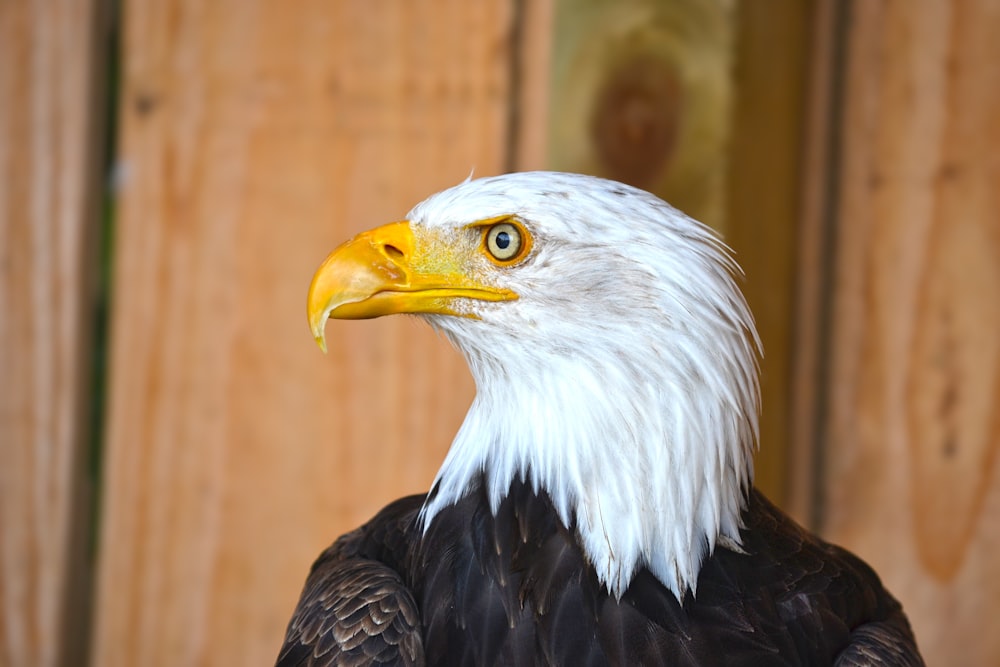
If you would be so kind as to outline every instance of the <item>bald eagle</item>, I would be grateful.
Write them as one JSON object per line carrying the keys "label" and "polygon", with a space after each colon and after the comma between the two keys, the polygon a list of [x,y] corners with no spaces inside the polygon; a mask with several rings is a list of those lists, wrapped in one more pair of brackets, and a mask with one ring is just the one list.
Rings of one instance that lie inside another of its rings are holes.
{"label": "bald eagle", "polygon": [[332,251],[315,275],[308,293],[309,326],[323,349],[325,321],[417,313],[454,343],[466,359],[478,392],[428,494],[396,500],[363,526],[341,537],[317,559],[309,575],[277,661],[278,665],[922,665],[907,619],[870,567],[853,555],[804,531],[752,487],[752,459],[758,433],[758,339],[749,309],[733,277],[740,271],[716,234],[651,194],[619,183],[581,175],[535,171],[467,181],[426,199],[400,221],[361,234]]}

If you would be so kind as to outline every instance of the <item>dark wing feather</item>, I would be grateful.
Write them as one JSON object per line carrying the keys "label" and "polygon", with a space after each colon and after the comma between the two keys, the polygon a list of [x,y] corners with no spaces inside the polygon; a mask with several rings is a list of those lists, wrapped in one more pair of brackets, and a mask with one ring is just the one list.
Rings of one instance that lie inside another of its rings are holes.
{"label": "dark wing feather", "polygon": [[849,644],[837,657],[834,667],[874,667],[878,666],[907,667],[922,667],[924,663],[918,652],[908,623],[901,611],[884,621],[867,623],[856,628],[851,634]]}
{"label": "dark wing feather", "polygon": [[322,554],[313,566],[296,609],[287,629],[284,643],[275,667],[311,666],[425,665],[419,608],[412,594],[394,565],[402,556],[408,543],[407,532],[420,499],[408,498],[390,505],[365,526],[344,536]]}
{"label": "dark wing feather", "polygon": [[376,561],[354,558],[344,560],[328,557],[318,562],[306,584],[305,590],[287,631],[284,644],[276,664],[280,667],[342,665],[423,665],[423,656],[418,609],[412,595],[405,587],[398,573]]}

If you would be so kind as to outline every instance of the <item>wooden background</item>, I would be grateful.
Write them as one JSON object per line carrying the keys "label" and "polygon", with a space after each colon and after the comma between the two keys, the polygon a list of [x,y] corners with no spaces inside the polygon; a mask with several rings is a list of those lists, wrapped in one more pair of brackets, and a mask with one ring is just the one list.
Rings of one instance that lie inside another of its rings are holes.
{"label": "wooden background", "polygon": [[0,665],[201,665],[270,664],[311,560],[332,539],[399,495],[426,489],[473,394],[459,355],[425,328],[406,318],[330,324],[328,358],[315,350],[304,319],[304,293],[312,272],[331,247],[361,229],[396,219],[423,197],[468,176],[551,166],[628,179],[662,194],[725,231],[747,272],[746,289],[766,343],[764,436],[757,481],[795,516],[868,559],[906,605],[928,664],[1000,664],[1000,634],[990,631],[1000,610],[1000,334],[1000,4],[995,0],[770,0],[533,1],[275,0],[4,0],[0,7]]}

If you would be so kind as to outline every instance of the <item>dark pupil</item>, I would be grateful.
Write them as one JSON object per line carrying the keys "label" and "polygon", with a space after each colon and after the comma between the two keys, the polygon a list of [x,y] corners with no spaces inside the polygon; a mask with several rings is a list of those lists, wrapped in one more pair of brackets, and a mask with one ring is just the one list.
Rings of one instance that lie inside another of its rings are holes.
{"label": "dark pupil", "polygon": [[496,235],[495,240],[496,245],[500,249],[506,249],[510,246],[511,242],[511,238],[508,232],[501,231]]}

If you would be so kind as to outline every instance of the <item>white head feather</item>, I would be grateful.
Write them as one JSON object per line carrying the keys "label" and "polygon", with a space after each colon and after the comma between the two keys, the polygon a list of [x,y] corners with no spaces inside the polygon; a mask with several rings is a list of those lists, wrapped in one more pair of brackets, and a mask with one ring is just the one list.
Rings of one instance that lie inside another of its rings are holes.
{"label": "white head feather", "polygon": [[713,232],[649,193],[605,179],[537,171],[469,181],[433,196],[414,208],[408,217],[414,228],[455,228],[488,218],[513,214],[534,237],[531,255],[519,265],[496,269],[493,283],[517,291],[518,300],[498,303],[468,302],[478,319],[427,315],[466,356],[478,393],[436,478],[436,492],[422,510],[425,527],[440,510],[465,496],[483,472],[494,511],[515,478],[522,476],[550,496],[564,524],[576,526],[581,543],[601,582],[619,598],[640,568],[645,566],[680,599],[688,589],[694,593],[702,560],[719,543],[740,544],[741,513],[752,478],[752,454],[757,438],[759,398],[757,362],[760,347],[751,315],[732,275],[739,269]]}

